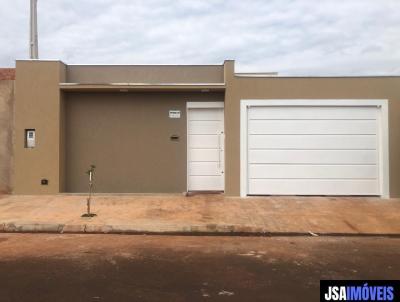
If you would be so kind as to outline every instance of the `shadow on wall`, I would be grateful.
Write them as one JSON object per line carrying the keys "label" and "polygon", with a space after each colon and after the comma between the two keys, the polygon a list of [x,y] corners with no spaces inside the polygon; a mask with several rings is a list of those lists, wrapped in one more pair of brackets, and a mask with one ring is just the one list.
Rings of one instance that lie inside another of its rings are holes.
{"label": "shadow on wall", "polygon": [[12,190],[12,173],[13,129],[13,120],[14,98],[14,91],[15,69],[10,68],[2,69],[0,67],[0,193],[10,193]]}

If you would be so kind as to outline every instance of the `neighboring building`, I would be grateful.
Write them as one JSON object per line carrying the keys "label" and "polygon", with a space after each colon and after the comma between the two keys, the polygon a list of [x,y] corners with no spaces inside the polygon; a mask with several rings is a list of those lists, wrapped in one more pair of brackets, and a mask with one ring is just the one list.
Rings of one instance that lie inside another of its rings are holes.
{"label": "neighboring building", "polygon": [[15,68],[0,68],[0,193],[9,193],[12,188],[12,143],[13,121],[14,92],[15,72]]}
{"label": "neighboring building", "polygon": [[16,61],[16,86],[14,164],[14,194],[52,194],[62,192],[86,192],[87,186],[86,171],[90,164],[96,164],[95,192],[120,193],[164,193],[194,191],[223,191],[228,195],[363,195],[400,197],[400,77],[282,77],[272,74],[237,74],[234,70],[234,61],[227,60],[223,65],[165,66],[112,65],[108,66],[68,65],[58,61]]}

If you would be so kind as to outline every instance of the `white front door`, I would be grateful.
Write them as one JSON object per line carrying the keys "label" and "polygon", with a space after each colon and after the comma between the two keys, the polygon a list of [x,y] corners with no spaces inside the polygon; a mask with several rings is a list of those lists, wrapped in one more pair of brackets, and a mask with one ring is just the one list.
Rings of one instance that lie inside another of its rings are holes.
{"label": "white front door", "polygon": [[188,165],[188,175],[187,179],[188,183],[188,191],[224,191],[224,112],[223,103],[217,102],[208,103],[198,102],[188,102],[187,117]]}

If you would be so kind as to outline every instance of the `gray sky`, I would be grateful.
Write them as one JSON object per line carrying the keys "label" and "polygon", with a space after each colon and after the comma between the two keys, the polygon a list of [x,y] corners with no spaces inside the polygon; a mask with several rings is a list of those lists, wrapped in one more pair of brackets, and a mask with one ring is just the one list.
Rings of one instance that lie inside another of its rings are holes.
{"label": "gray sky", "polygon": [[[221,0],[38,0],[39,30],[39,54],[41,59],[60,59],[69,64],[87,63],[97,64],[220,64],[225,59],[236,59],[238,72],[276,71],[285,75],[379,75],[400,74],[400,0]],[[28,59],[29,0],[2,0],[0,38],[0,67],[14,66],[15,59]]]}

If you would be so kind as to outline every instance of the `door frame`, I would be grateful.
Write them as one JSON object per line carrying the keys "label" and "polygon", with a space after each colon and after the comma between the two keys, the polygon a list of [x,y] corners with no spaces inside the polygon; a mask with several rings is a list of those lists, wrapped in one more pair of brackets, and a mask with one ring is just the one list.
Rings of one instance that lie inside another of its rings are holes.
{"label": "door frame", "polygon": [[381,198],[389,198],[389,152],[388,121],[388,99],[242,99],[240,102],[240,196],[245,198],[248,194],[248,146],[247,142],[248,134],[248,108],[253,107],[265,107],[272,106],[285,107],[298,106],[309,107],[316,106],[320,107],[324,106],[357,107],[375,107],[379,109],[378,119],[378,129],[379,133],[378,150],[379,178],[380,194]]}
{"label": "door frame", "polygon": [[[186,158],[186,165],[187,169],[186,174],[186,192],[189,192],[189,130],[189,110],[192,109],[204,108],[208,109],[219,108],[223,110],[224,119],[223,121],[224,129],[224,133],[223,138],[225,141],[225,117],[224,102],[205,102],[201,101],[197,102],[187,101],[186,104],[186,145],[187,149]],[[222,192],[225,192],[225,148],[224,146],[223,155],[222,153],[224,165],[223,182],[223,188]],[[225,146],[225,142],[224,145]]]}

